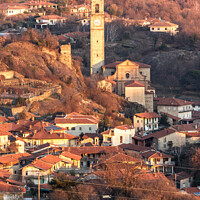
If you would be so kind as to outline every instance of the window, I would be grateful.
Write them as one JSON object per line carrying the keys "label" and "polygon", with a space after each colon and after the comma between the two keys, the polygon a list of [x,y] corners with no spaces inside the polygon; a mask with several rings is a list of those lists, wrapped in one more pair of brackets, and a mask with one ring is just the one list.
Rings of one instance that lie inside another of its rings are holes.
{"label": "window", "polygon": [[137,120],[137,123],[139,123],[139,120]]}
{"label": "window", "polygon": [[97,56],[98,58],[98,53]]}
{"label": "window", "polygon": [[95,13],[99,13],[99,4],[96,4],[95,7]]}
{"label": "window", "polygon": [[154,30],[154,28],[151,29]]}
{"label": "window", "polygon": [[166,137],[164,137],[163,140],[163,142],[166,142]]}
{"label": "window", "polygon": [[149,122],[151,122],[151,118],[150,117]]}
{"label": "window", "polygon": [[82,130],[82,127],[79,127],[79,130]]}
{"label": "window", "polygon": [[130,75],[129,73],[126,73],[126,77],[127,79],[131,76]]}
{"label": "window", "polygon": [[90,132],[92,129],[90,126],[89,128]]}
{"label": "window", "polygon": [[26,171],[26,175],[28,175],[28,171]]}
{"label": "window", "polygon": [[98,39],[97,42],[98,44]]}
{"label": "window", "polygon": [[75,127],[71,127],[71,130],[75,130]]}
{"label": "window", "polygon": [[120,143],[123,143],[123,136],[120,136]]}
{"label": "window", "polygon": [[164,29],[167,30],[167,28]]}
{"label": "window", "polygon": [[159,30],[160,30],[160,28],[156,29]]}
{"label": "window", "polygon": [[164,144],[164,148],[166,148],[166,144]]}

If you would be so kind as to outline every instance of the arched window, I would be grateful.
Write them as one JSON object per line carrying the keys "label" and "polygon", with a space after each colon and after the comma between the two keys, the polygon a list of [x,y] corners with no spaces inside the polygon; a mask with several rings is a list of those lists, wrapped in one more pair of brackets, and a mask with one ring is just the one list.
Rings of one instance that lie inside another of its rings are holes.
{"label": "arched window", "polygon": [[129,73],[126,73],[126,78],[129,79],[130,75]]}
{"label": "arched window", "polygon": [[95,7],[95,13],[99,13],[99,4],[96,4]]}

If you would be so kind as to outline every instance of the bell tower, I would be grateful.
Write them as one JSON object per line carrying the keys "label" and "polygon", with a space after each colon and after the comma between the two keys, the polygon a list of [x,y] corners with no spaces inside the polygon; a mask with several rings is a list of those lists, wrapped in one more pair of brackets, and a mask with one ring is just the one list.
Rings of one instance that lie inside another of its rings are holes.
{"label": "bell tower", "polygon": [[90,29],[90,72],[92,76],[92,74],[101,73],[102,69],[101,68],[104,64],[104,39],[104,0],[91,0],[91,10]]}

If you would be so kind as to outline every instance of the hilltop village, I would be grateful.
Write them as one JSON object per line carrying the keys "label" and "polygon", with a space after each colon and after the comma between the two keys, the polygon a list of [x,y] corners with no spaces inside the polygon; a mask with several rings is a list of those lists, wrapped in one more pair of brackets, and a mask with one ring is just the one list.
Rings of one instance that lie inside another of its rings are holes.
{"label": "hilltop village", "polygon": [[[133,26],[140,30],[144,30],[154,38],[152,45],[156,49],[158,36],[174,38],[179,32],[179,25],[167,20],[159,18],[130,19],[125,17],[118,17],[105,12],[103,0],[91,0],[91,4],[68,4],[56,2],[40,1],[30,1],[0,4],[1,24],[0,40],[2,56],[0,54],[0,199],[43,199],[47,200],[82,199],[145,199],[195,200],[200,198],[200,169],[200,103],[199,99],[178,98],[170,94],[166,97],[160,94],[159,86],[152,83],[152,67],[150,63],[139,61],[120,55],[118,60],[111,56],[105,47],[108,43],[112,47],[113,38],[118,37],[115,27],[116,23],[121,24],[125,27]],[[121,45],[133,49],[133,45],[121,41]],[[81,29],[76,31],[73,27],[78,25]],[[165,48],[163,42],[159,48]],[[193,87],[189,87],[190,93]],[[84,49],[87,54],[83,54]]]}

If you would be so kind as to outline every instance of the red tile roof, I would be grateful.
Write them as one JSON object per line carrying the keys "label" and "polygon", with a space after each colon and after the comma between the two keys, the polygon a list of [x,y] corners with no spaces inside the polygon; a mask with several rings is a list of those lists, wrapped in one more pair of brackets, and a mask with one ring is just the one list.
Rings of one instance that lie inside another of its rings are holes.
{"label": "red tile roof", "polygon": [[175,116],[167,113],[161,112],[161,114],[165,115],[170,118],[177,121],[182,119],[180,118]]}
{"label": "red tile roof", "polygon": [[48,20],[53,19],[59,19],[57,20],[61,19],[65,19],[67,18],[56,15],[44,15],[46,16],[42,16],[35,19],[44,19]]}
{"label": "red tile roof", "polygon": [[6,192],[13,193],[25,193],[26,191],[26,189],[21,187],[16,186],[9,184],[8,184],[4,182],[0,182],[0,192],[3,193],[1,192],[8,193]]}
{"label": "red tile roof", "polygon": [[0,157],[0,163],[4,164],[12,162],[17,162],[20,160],[18,159],[25,156],[29,156],[31,154],[27,153],[21,153],[17,154],[13,154],[3,155]]}
{"label": "red tile roof", "polygon": [[64,151],[61,155],[65,157],[70,158],[74,160],[81,160],[82,157],[76,154],[71,153],[67,151]]}
{"label": "red tile roof", "polygon": [[169,155],[163,153],[157,152],[153,150],[149,150],[145,152],[142,152],[141,155],[145,158],[149,158],[147,159],[152,158],[173,158],[171,157],[173,156]]}
{"label": "red tile roof", "polygon": [[63,160],[58,157],[50,154],[46,156],[40,159],[40,160],[50,164],[53,164],[54,165],[59,162]]}
{"label": "red tile roof", "polygon": [[145,87],[144,84],[141,83],[135,80],[131,80],[133,81],[129,81],[124,84],[125,87]]}
{"label": "red tile roof", "polygon": [[36,160],[31,163],[32,164],[30,164],[26,166],[31,166],[39,169],[47,171],[48,170],[52,168],[52,165],[45,162],[40,159],[41,160]]}
{"label": "red tile roof", "polygon": [[0,122],[3,122],[4,123],[9,121],[6,117],[2,116],[0,116]]}
{"label": "red tile roof", "polygon": [[[188,193],[192,193],[190,194],[196,193],[200,193],[200,189],[199,189],[196,187],[190,187],[186,188],[182,188]],[[199,196],[200,196],[200,195],[199,194]]]}
{"label": "red tile roof", "polygon": [[197,132],[198,129],[200,132],[200,126],[197,125],[199,124],[193,124],[195,123],[191,124],[189,124],[175,125],[171,126],[178,131],[183,132],[187,132],[192,131],[193,132]]}
{"label": "red tile roof", "polygon": [[143,113],[138,113],[134,115],[141,118],[160,118],[161,116],[154,112],[147,112]]}
{"label": "red tile roof", "polygon": [[24,183],[19,181],[8,179],[5,181],[13,185],[23,186],[27,185]]}
{"label": "red tile roof", "polygon": [[96,153],[103,154],[110,153],[119,152],[123,152],[123,150],[118,146],[102,146],[104,147],[98,146],[90,146],[86,147],[65,147],[65,151],[67,151],[71,153],[79,155],[84,154],[98,154]]}
{"label": "red tile roof", "polygon": [[167,128],[169,129],[160,130],[162,131],[157,131],[153,133],[151,133],[141,138],[144,140],[150,138],[160,138],[165,136],[176,132],[177,131],[171,128]]}
{"label": "red tile roof", "polygon": [[179,106],[188,105],[192,105],[193,103],[193,102],[180,99],[170,98],[154,98],[154,100],[158,101],[157,104],[157,105],[170,106]]}
{"label": "red tile roof", "polygon": [[133,129],[133,126],[127,125],[123,125],[115,127],[117,129],[125,130],[132,129]]}
{"label": "red tile roof", "polygon": [[111,130],[107,130],[101,133],[102,134],[109,134],[109,131]]}
{"label": "red tile roof", "polygon": [[[192,177],[191,176],[191,175],[184,171],[183,171],[176,173],[176,180],[180,181],[181,180],[188,178]],[[175,180],[175,175],[172,175],[168,176],[168,179],[173,180]]]}
{"label": "red tile roof", "polygon": [[149,147],[147,147],[136,145],[130,143],[128,144],[122,144],[118,146],[120,147],[124,150],[125,149],[126,151],[126,149],[134,151],[141,152],[146,151],[152,149]]}
{"label": "red tile roof", "polygon": [[8,178],[13,174],[5,169],[0,169],[0,177],[1,179]]}
{"label": "red tile roof", "polygon": [[156,22],[153,24],[149,26],[152,27],[170,27],[179,26],[176,24],[174,24],[170,22],[164,21],[159,21],[161,22]]}
{"label": "red tile roof", "polygon": [[0,129],[0,136],[8,136],[13,135],[11,133],[4,129]]}
{"label": "red tile roof", "polygon": [[33,133],[25,138],[26,139],[38,139],[36,140],[45,139],[75,139],[78,137],[67,133],[62,133],[48,132],[45,130],[41,130],[35,133]]}

